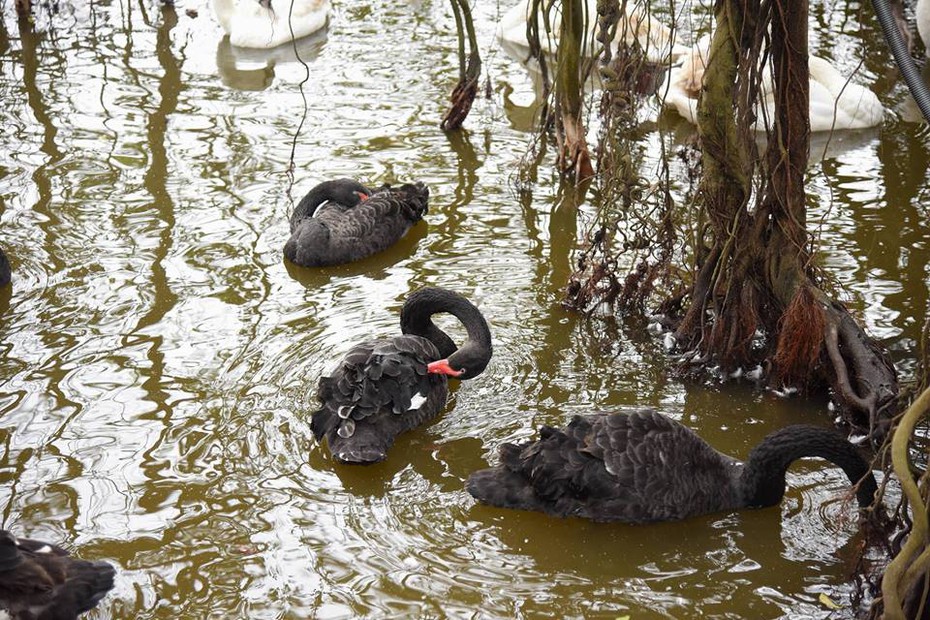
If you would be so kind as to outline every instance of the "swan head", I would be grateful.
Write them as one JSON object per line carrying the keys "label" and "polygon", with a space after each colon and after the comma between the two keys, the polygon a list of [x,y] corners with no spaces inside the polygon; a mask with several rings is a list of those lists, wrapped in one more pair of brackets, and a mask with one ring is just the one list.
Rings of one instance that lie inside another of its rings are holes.
{"label": "swan head", "polygon": [[447,358],[432,362],[426,366],[428,373],[446,375],[462,380],[474,378],[483,372],[490,360],[491,352],[489,347],[480,346],[473,342],[468,342]]}
{"label": "swan head", "polygon": [[353,179],[345,178],[322,182],[316,187],[314,191],[318,192],[322,199],[336,202],[343,205],[352,207],[369,198],[372,193],[370,189]]}

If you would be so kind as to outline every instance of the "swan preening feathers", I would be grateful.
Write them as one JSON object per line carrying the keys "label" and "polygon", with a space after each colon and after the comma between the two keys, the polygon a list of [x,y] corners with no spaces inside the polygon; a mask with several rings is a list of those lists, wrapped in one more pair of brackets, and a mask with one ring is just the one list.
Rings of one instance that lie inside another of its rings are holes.
{"label": "swan preening feathers", "polygon": [[427,211],[429,191],[423,183],[405,184],[396,188],[386,185],[373,191],[351,179],[338,179],[321,183],[312,189],[299,203],[290,219],[291,235],[284,248],[284,254],[293,263],[306,267],[330,266],[356,261],[387,249],[403,237],[413,225],[420,221]]}
{"label": "swan preening feathers", "polygon": [[[877,97],[871,90],[851,82],[828,61],[816,56],[809,56],[809,104],[810,128],[812,132],[874,127],[883,123],[884,109]],[[670,69],[664,101],[665,105],[676,109],[678,113],[690,122],[697,124],[697,103],[709,54],[710,38],[706,35],[686,54],[682,56],[681,63]],[[765,130],[765,119],[773,119],[775,110],[773,81],[770,67],[766,66],[762,76],[759,119],[755,129]]]}
{"label": "swan preening feathers", "polygon": [[539,439],[519,445],[505,444],[500,448],[500,465],[471,474],[466,484],[468,492],[483,503],[499,507],[539,511],[562,517],[575,516],[594,520],[636,523],[677,520],[708,513],[746,508],[771,506],[780,502],[785,491],[785,473],[793,461],[805,457],[823,457],[843,469],[852,484],[858,483],[857,496],[860,507],[870,506],[877,487],[872,471],[854,446],[836,432],[812,426],[789,426],[772,433],[753,449],[745,463],[716,451],[690,429],[650,409],[627,413],[576,416],[565,429],[542,427]]}
{"label": "swan preening feathers", "polygon": [[71,620],[95,607],[114,585],[115,569],[103,561],[91,562],[71,557],[63,548],[41,541],[14,537],[8,530],[0,530],[0,610],[8,614],[1,617],[25,620]]}
{"label": "swan preening feathers", "polygon": [[[325,438],[335,461],[351,464],[370,464],[384,460],[397,435],[411,429],[436,416],[445,405],[447,396],[447,375],[462,380],[473,378],[483,372],[492,355],[490,330],[479,310],[462,295],[442,288],[424,287],[408,296],[401,311],[400,320],[402,335],[364,342],[351,349],[331,374],[320,379],[318,394],[321,408],[312,415],[311,430],[319,441]],[[467,332],[467,340],[458,348],[450,337],[433,323],[431,316],[440,313],[450,313],[460,320]]]}
{"label": "swan preening feathers", "polygon": [[325,27],[330,9],[330,0],[214,0],[213,5],[218,20],[224,31],[229,35],[231,44],[240,47],[269,49],[309,35]]}

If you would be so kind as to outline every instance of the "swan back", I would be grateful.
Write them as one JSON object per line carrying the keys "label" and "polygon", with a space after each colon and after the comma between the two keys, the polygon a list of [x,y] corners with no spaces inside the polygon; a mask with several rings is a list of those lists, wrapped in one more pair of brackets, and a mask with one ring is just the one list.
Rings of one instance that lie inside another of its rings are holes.
{"label": "swan back", "polygon": [[352,464],[370,464],[384,460],[397,435],[413,428],[436,415],[445,403],[447,396],[447,377],[427,373],[427,364],[440,356],[436,348],[429,340],[418,336],[405,335],[362,343],[352,348],[330,375],[320,378],[318,394],[321,408],[312,414],[311,429],[318,440],[327,439],[331,453],[337,461]]}
{"label": "swan back", "polygon": [[302,201],[291,220],[292,233],[284,248],[284,255],[295,264],[307,267],[316,267],[342,264],[359,260],[385,250],[403,237],[411,227],[422,219],[428,208],[429,189],[423,183],[403,184],[399,189],[386,185],[373,192],[370,197],[353,206],[334,201],[324,203],[313,212],[313,201]]}
{"label": "swan back", "polygon": [[539,440],[520,445],[506,444],[500,450],[501,465],[477,472],[468,478],[467,489],[477,500],[494,506],[541,511],[557,516],[577,516],[600,521],[617,521],[636,523],[682,519],[693,515],[733,508],[739,504],[740,496],[736,484],[739,472],[738,462],[716,451],[686,427],[656,412],[644,409],[625,414],[576,416],[564,430],[542,427]]}
{"label": "swan back", "polygon": [[873,127],[881,124],[884,117],[884,109],[877,97],[872,91],[847,79],[828,60],[812,55],[809,59],[810,83],[810,113],[811,131],[824,131],[834,129],[852,129]]}
{"label": "swan back", "polygon": [[[325,437],[335,459],[343,463],[368,464],[384,460],[397,435],[411,429],[436,416],[446,404],[447,380],[443,373],[435,372],[430,367],[444,355],[455,368],[455,357],[458,352],[485,349],[486,357],[490,357],[490,332],[478,309],[461,295],[445,289],[425,287],[409,295],[401,312],[401,327],[404,335],[361,343],[353,348],[330,374],[320,378],[318,396],[321,408],[312,414],[311,429],[319,441]],[[438,312],[450,312],[462,321],[469,335],[465,344],[457,350],[453,341],[429,319]],[[465,379],[480,373],[487,361],[483,361],[479,371],[476,366],[468,377],[464,371],[452,376]]]}
{"label": "swan back", "polygon": [[[876,95],[869,89],[851,82],[826,60],[815,56],[809,56],[809,115],[811,131],[828,131],[836,129],[855,129],[873,127],[881,124],[884,117],[884,109]],[[710,37],[706,34],[684,57],[680,65],[672,68],[669,74],[664,105],[675,108],[681,116],[693,124],[697,124],[697,102],[709,55]],[[755,129],[761,131],[765,129],[765,120],[774,118],[775,105],[771,66],[767,65],[763,71],[761,79],[761,109]]]}

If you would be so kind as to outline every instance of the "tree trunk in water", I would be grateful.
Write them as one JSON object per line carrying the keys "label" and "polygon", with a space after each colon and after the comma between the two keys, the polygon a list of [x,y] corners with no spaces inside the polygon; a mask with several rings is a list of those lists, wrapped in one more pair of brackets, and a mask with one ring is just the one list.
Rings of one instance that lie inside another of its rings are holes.
{"label": "tree trunk in water", "polygon": [[[461,128],[477,95],[478,85],[482,64],[479,51],[470,8],[467,0],[451,0],[457,30],[459,65],[459,80],[450,97],[451,103],[441,122],[441,127],[445,132]],[[468,40],[468,50],[466,53],[465,44]]]}
{"label": "tree trunk in water", "polygon": [[[779,0],[772,4],[770,21],[764,5],[752,0],[726,0],[718,5],[717,22],[697,117],[703,146],[704,177],[698,194],[710,228],[697,238],[709,244],[700,259],[689,307],[676,332],[681,343],[694,349],[699,362],[717,361],[726,371],[761,361],[767,366],[769,384],[800,388],[828,385],[845,420],[879,439],[887,432],[898,390],[894,369],[885,356],[839,303],[832,300],[820,289],[807,233],[804,180],[809,148],[807,0],[794,0],[789,7]],[[765,154],[761,163],[761,184],[753,193],[752,124],[765,120],[766,108],[754,102],[760,80],[756,64],[767,23],[771,23],[771,52],[775,105]]]}
{"label": "tree trunk in water", "polygon": [[580,0],[562,0],[562,13],[555,82],[557,133],[559,148],[558,162],[561,170],[577,184],[593,176],[594,172],[586,140],[586,134],[582,116],[583,88],[584,82],[581,69],[582,40],[586,35],[586,19],[595,19],[593,15],[588,16],[584,15],[585,8]]}

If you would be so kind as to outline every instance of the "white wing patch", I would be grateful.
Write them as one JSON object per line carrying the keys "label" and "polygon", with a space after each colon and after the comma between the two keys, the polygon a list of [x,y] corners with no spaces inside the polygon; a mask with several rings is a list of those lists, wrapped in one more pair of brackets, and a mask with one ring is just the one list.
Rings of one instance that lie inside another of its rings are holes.
{"label": "white wing patch", "polygon": [[408,411],[412,411],[417,410],[426,402],[427,398],[425,394],[418,393],[413,395],[411,399],[411,403]]}

